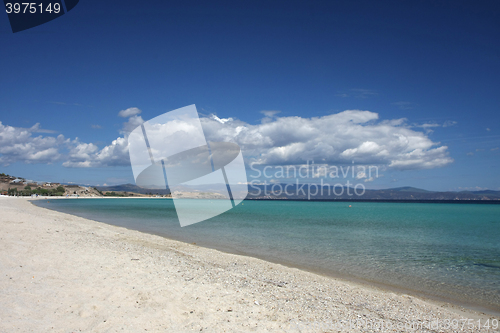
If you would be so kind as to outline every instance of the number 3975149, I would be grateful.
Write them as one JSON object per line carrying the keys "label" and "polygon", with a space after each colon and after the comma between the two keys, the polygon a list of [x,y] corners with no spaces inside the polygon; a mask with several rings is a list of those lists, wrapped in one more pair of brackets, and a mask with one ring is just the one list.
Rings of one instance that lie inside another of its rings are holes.
{"label": "number 3975149", "polygon": [[60,12],[61,8],[60,3],[53,3],[55,4],[50,3],[44,8],[44,4],[30,3],[6,3],[6,10],[7,14],[15,13],[16,14],[21,13],[25,14],[26,13],[36,14],[37,13],[54,13],[56,14]]}

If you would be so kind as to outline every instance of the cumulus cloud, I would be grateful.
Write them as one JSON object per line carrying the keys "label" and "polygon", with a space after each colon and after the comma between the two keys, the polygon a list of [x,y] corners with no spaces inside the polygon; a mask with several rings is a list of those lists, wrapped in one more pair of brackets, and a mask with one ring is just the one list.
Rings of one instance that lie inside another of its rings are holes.
{"label": "cumulus cloud", "polygon": [[79,143],[78,138],[73,141],[74,146],[70,149],[69,155],[69,159],[63,163],[63,166],[70,167],[90,167],[92,163],[92,155],[98,151],[98,147],[91,143]]}
{"label": "cumulus cloud", "polygon": [[99,150],[97,146],[91,143],[80,143],[77,138],[74,142],[74,146],[70,150],[67,159],[62,165],[66,167],[93,167],[116,166],[125,166],[130,164],[128,152],[128,141],[124,138],[121,137],[113,140],[111,144]]}
{"label": "cumulus cloud", "polygon": [[40,126],[38,123],[29,129],[12,127],[12,126],[5,125],[0,122],[0,164],[7,165],[17,162],[28,163],[51,163],[59,160],[61,156],[57,148],[65,143],[65,139],[63,135],[55,137],[49,136],[45,137],[41,136],[33,136],[33,133],[40,133]]}
{"label": "cumulus cloud", "polygon": [[251,125],[238,120],[223,124],[208,118],[202,118],[202,124],[209,141],[233,141],[239,144],[245,155],[252,163],[274,165],[300,165],[312,159],[315,163],[338,164],[349,163],[383,165],[397,169],[424,169],[444,166],[452,162],[446,146],[441,146],[428,138],[425,134],[406,125],[404,119],[380,121],[377,113],[357,110],[349,110],[321,117],[306,118],[298,117],[278,117],[271,121],[256,125]]}
{"label": "cumulus cloud", "polygon": [[126,166],[130,165],[127,136],[137,127],[144,123],[143,118],[139,115],[142,111],[135,107],[120,111],[118,115],[129,119],[123,125],[119,132],[124,136],[113,140],[111,144],[100,149],[95,145],[91,143],[82,143],[77,138],[71,142],[71,147],[64,163],[63,166],[68,167],[80,167],[84,168],[91,167],[120,166]]}
{"label": "cumulus cloud", "polygon": [[141,113],[142,111],[139,109],[135,107],[134,107],[123,110],[122,110],[117,114],[121,117],[127,118],[130,117],[135,116]]}
{"label": "cumulus cloud", "polygon": [[[101,149],[96,144],[82,142],[77,138],[73,140],[67,139],[61,134],[56,137],[50,136],[33,136],[33,133],[39,132],[39,124],[36,124],[32,127],[28,129],[15,127],[4,125],[0,121],[0,164],[7,165],[17,162],[30,164],[39,163],[48,163],[63,162],[62,165],[66,167],[93,167],[116,166],[125,166],[130,165],[128,151],[128,143],[126,137],[120,137],[113,141],[108,145]],[[125,128],[143,120],[138,116],[133,116],[129,121],[124,124]]]}
{"label": "cumulus cloud", "polygon": [[[379,120],[379,115],[375,112],[356,110],[348,110],[339,113],[310,118],[296,117],[278,117],[276,112],[264,114],[268,120],[255,125],[231,118],[223,119],[213,116],[200,119],[203,129],[208,141],[217,142],[235,142],[241,147],[247,162],[263,165],[302,165],[310,161],[320,164],[338,165],[342,164],[377,165],[401,170],[410,169],[428,169],[444,166],[453,162],[447,147],[433,141],[424,133],[407,124],[405,119]],[[30,163],[46,163],[61,160],[66,167],[93,167],[129,165],[127,134],[144,121],[138,114],[131,114],[120,132],[123,135],[101,149],[95,144],[82,142],[77,138],[73,140],[66,139],[61,135],[53,137],[32,136],[33,131],[5,126],[0,123],[0,163],[4,164],[19,161]],[[189,137],[189,126],[184,132]]]}
{"label": "cumulus cloud", "polygon": [[126,137],[131,132],[138,126],[145,122],[144,121],[141,116],[134,115],[129,118],[127,122],[123,123],[123,126],[119,133],[123,134]]}
{"label": "cumulus cloud", "polygon": [[129,118],[123,125],[119,132],[124,136],[113,140],[111,144],[100,149],[95,145],[91,143],[81,143],[78,138],[71,142],[71,147],[63,166],[68,167],[94,167],[117,166],[126,166],[130,165],[127,136],[137,127],[145,122],[139,114],[143,111],[134,107],[119,112],[119,117]]}

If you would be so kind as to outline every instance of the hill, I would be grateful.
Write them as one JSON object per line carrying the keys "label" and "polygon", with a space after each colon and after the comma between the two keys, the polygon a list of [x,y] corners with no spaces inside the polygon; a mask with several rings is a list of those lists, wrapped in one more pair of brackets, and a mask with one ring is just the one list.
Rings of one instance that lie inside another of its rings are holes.
{"label": "hill", "polygon": [[389,200],[424,201],[477,200],[483,201],[490,200],[500,200],[500,191],[491,191],[493,190],[475,192],[465,191],[458,192],[450,191],[432,191],[411,187],[405,187],[375,190],[365,190],[336,186],[338,187],[329,186],[317,187],[313,185],[309,187],[293,184],[274,184],[270,185],[250,185],[248,199],[269,199],[336,200],[380,200],[385,201]]}

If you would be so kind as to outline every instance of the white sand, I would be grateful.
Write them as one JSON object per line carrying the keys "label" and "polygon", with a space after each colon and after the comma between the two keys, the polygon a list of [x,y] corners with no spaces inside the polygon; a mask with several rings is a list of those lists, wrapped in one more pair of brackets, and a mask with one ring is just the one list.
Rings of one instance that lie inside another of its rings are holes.
{"label": "white sand", "polygon": [[[352,332],[377,330],[378,325],[384,325],[381,331],[401,332],[422,331],[438,331],[434,329],[439,322],[439,331],[450,332],[461,329],[446,329],[448,320],[456,319],[462,328],[464,318],[471,318],[462,331],[488,331],[477,327],[479,322],[483,325],[490,316],[462,309],[451,304],[437,303],[334,279],[248,257],[229,254],[101,223],[33,206],[27,199],[0,197],[0,332],[137,332],[150,331],[173,332],[241,332],[245,331],[266,332]],[[403,327],[420,322],[418,330]],[[472,322],[476,328],[467,329]]]}

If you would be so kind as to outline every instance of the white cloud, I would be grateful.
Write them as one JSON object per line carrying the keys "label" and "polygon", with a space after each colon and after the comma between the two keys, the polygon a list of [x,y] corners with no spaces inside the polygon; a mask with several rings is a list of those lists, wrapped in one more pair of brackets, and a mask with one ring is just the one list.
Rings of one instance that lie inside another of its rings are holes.
{"label": "white cloud", "polygon": [[54,130],[42,129],[40,123],[36,123],[35,125],[28,129],[27,130],[34,133],[48,133],[46,134],[58,133]]}
{"label": "white cloud", "polygon": [[448,146],[442,146],[437,148],[431,149],[424,149],[418,148],[406,153],[399,155],[397,159],[391,161],[388,166],[393,167],[399,169],[427,169],[444,166],[454,161],[448,155],[447,150]]}
{"label": "white cloud", "polygon": [[[223,121],[214,117],[201,118],[201,122],[208,141],[216,142],[225,141],[235,142],[239,144],[248,163],[255,163],[263,165],[302,165],[309,161],[313,161],[317,164],[328,164],[332,165],[351,164],[377,165],[397,169],[426,169],[444,166],[454,161],[448,154],[448,148],[432,141],[426,134],[407,125],[406,119],[380,120],[378,114],[370,111],[348,110],[342,112],[320,117],[307,118],[297,117],[276,117],[277,113],[267,114],[268,121],[254,125],[235,119]],[[100,150],[96,144],[80,142],[78,138],[71,141],[63,136],[53,137],[33,137],[30,130],[11,127],[0,124],[0,163],[6,164],[18,161],[29,163],[47,163],[62,160],[65,167],[95,167],[129,165],[127,134],[144,121],[139,115],[132,115],[124,124],[121,132],[122,136]],[[187,129],[185,135],[190,136]]]}
{"label": "white cloud", "polygon": [[276,117],[277,114],[281,113],[281,111],[273,110],[262,110],[264,111],[260,111],[260,113],[264,114],[265,117],[261,119],[261,122],[264,123],[272,122]]}
{"label": "white cloud", "polygon": [[127,136],[137,127],[141,125],[144,121],[141,116],[137,115],[142,111],[136,108],[131,108],[120,111],[119,116],[129,118],[123,125],[120,132],[123,136],[112,141],[112,143],[99,150],[97,146],[91,143],[82,143],[77,138],[71,142],[71,147],[63,166],[68,167],[94,167],[117,166],[126,166],[130,165]]}
{"label": "white cloud", "polygon": [[435,131],[431,128],[441,127],[441,125],[436,123],[425,123],[423,124],[415,124],[413,127],[423,128],[425,130],[426,134],[430,134],[434,132]]}
{"label": "white cloud", "polygon": [[125,166],[130,164],[128,152],[128,141],[124,138],[120,137],[115,140],[109,145],[100,150],[93,144],[81,143],[80,144],[76,138],[75,146],[71,149],[67,159],[62,165],[66,167],[93,167],[116,166]]}
{"label": "white cloud", "polygon": [[202,124],[209,141],[233,141],[239,144],[247,158],[253,163],[279,165],[304,164],[308,160],[313,160],[317,163],[339,164],[348,163],[383,165],[398,169],[420,169],[444,166],[452,162],[446,147],[433,142],[423,133],[412,129],[404,124],[404,119],[378,121],[378,114],[370,111],[349,110],[321,117],[308,118],[296,117],[277,117],[271,121],[256,125],[251,125],[238,120],[223,124],[208,118],[202,118]]}
{"label": "white cloud", "polygon": [[222,124],[223,124],[229,121],[233,121],[233,118],[220,118],[215,115],[212,114],[211,117],[213,120],[217,121]]}
{"label": "white cloud", "polygon": [[63,166],[70,167],[90,167],[92,162],[91,163],[91,158],[93,154],[94,154],[98,151],[98,147],[92,143],[86,144],[88,143],[80,143],[77,137],[72,143],[76,145],[70,149],[69,155],[69,159],[63,163]]}
{"label": "white cloud", "polygon": [[491,131],[491,129],[490,128],[486,128],[486,131]]}
{"label": "white cloud", "polygon": [[12,127],[13,126],[4,125],[0,121],[0,164],[7,165],[17,162],[28,163],[52,163],[60,159],[61,155],[57,148],[66,142],[63,135],[55,137],[32,136],[33,133],[42,132],[38,123],[29,129]]}
{"label": "white cloud", "polygon": [[281,111],[273,110],[263,110],[259,112],[265,115],[264,116],[271,118],[276,116],[277,114],[281,113]]}
{"label": "white cloud", "polygon": [[442,125],[435,123],[423,123],[425,124],[415,125],[415,127],[420,127],[424,129],[432,128],[436,127],[440,127]]}
{"label": "white cloud", "polygon": [[119,132],[125,136],[129,136],[127,135],[134,130],[137,126],[138,126],[145,122],[144,121],[141,116],[135,115],[129,118],[127,122],[123,123],[123,126],[121,130]]}
{"label": "white cloud", "polygon": [[142,111],[139,109],[135,107],[134,107],[123,110],[122,110],[117,114],[121,117],[127,118],[133,116],[135,116],[141,113]]}
{"label": "white cloud", "polygon": [[[125,165],[129,165],[128,143],[125,137],[119,137],[110,144],[101,149],[95,144],[82,142],[77,138],[73,140],[67,139],[61,134],[56,137],[50,136],[33,136],[33,133],[41,132],[39,123],[30,128],[20,128],[4,125],[0,121],[0,164],[7,165],[17,162],[33,164],[36,163],[51,163],[63,161],[63,166],[70,167],[95,167]],[[143,122],[141,116],[132,116],[124,125],[122,132]]]}
{"label": "white cloud", "polygon": [[435,122],[431,123],[417,124],[415,124],[412,126],[411,127],[423,128],[426,132],[428,134],[432,133],[435,131],[431,128],[443,127],[444,128],[453,126],[457,124],[457,122],[455,121],[448,120],[443,123],[444,124],[439,124]]}

